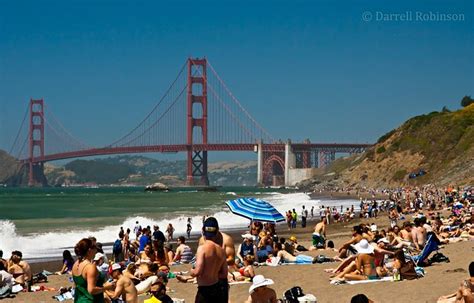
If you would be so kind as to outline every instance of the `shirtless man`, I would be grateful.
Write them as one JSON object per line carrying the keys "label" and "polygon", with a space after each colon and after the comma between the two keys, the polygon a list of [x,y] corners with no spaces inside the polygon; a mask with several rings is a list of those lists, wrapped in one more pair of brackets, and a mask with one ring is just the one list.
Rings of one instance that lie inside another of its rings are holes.
{"label": "shirtless man", "polygon": [[[227,282],[228,268],[226,261],[226,254],[223,248],[223,241],[220,245],[218,242],[219,229],[217,220],[212,217],[208,217],[205,221],[202,229],[203,235],[203,243],[197,248],[195,268],[191,269],[191,276],[197,278],[198,290],[195,300],[196,303],[206,302],[227,303],[228,301],[228,286]],[[220,281],[226,281],[224,283]]]}
{"label": "shirtless man", "polygon": [[421,219],[417,218],[413,221],[415,222],[415,226],[412,230],[412,234],[413,242],[416,248],[420,250],[424,247],[426,240],[426,234],[427,234],[426,230],[423,226]]}
{"label": "shirtless man", "polygon": [[[414,244],[412,233],[412,223],[411,223],[407,221],[403,223],[403,228],[400,232],[400,235],[402,239],[406,242],[413,244]],[[415,246],[416,248],[416,245]]]}
{"label": "shirtless man", "polygon": [[[225,233],[219,231],[216,236],[214,240],[215,243],[219,245],[224,249],[226,256],[226,261],[229,266],[235,266],[235,258],[236,256],[234,242],[232,238],[232,237]],[[205,241],[204,237],[202,235],[199,241],[199,246],[203,245]]]}
{"label": "shirtless man", "polygon": [[363,239],[362,232],[363,234],[362,228],[358,225],[357,225],[353,227],[353,235],[351,239],[343,244],[338,250],[339,254],[336,258],[343,258],[347,257],[347,253],[348,249],[351,249],[351,245],[353,245],[358,243]]}
{"label": "shirtless man", "polygon": [[326,234],[326,218],[322,218],[320,222],[316,224],[312,237],[313,243],[312,241],[312,245],[309,250],[321,249],[325,248]]}
{"label": "shirtless man", "polygon": [[111,274],[114,280],[117,280],[115,290],[113,296],[112,294],[112,299],[116,299],[121,296],[123,301],[127,303],[138,303],[138,299],[137,290],[134,284],[130,278],[122,274],[122,269],[120,265],[116,263],[112,265],[112,272]]}
{"label": "shirtless man", "polygon": [[10,259],[8,262],[8,272],[14,276],[16,283],[23,285],[28,282],[31,283],[32,277],[31,267],[27,262],[22,260],[22,253],[19,251],[13,251]]}

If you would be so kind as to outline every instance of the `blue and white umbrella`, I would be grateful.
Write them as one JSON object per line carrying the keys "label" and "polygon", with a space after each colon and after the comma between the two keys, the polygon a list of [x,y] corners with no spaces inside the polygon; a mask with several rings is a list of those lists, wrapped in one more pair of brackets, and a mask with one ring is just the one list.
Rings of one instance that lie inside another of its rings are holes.
{"label": "blue and white umbrella", "polygon": [[228,206],[232,213],[249,219],[253,221],[276,222],[285,221],[285,218],[269,203],[260,199],[252,198],[239,198],[241,199],[231,200],[226,202],[227,207]]}

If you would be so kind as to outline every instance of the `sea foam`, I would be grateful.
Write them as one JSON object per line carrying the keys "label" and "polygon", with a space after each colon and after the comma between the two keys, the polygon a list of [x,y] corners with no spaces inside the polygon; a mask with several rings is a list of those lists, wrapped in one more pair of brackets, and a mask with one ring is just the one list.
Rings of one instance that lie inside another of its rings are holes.
{"label": "sea foam", "polygon": [[[18,233],[14,222],[7,220],[0,220],[0,248],[4,253],[4,258],[9,258],[12,251],[17,250],[22,251],[25,258],[38,258],[42,259],[53,258],[60,258],[64,249],[71,249],[82,238],[92,236],[96,237],[99,242],[106,243],[110,243],[117,239],[120,226],[125,229],[129,228],[133,231],[137,220],[142,227],[158,225],[163,233],[170,222],[175,228],[175,237],[185,234],[188,216],[192,219],[193,234],[198,234],[202,225],[202,221],[203,215],[210,215],[216,217],[222,230],[228,229],[245,227],[249,224],[249,220],[231,213],[224,204],[218,208],[204,210],[200,213],[191,213],[161,220],[156,220],[143,216],[132,216],[125,218],[121,225],[107,225],[101,228],[77,230],[42,232],[25,235]],[[319,210],[321,205],[350,207],[350,205],[358,205],[358,200],[311,200],[309,196],[304,193],[293,193],[289,194],[273,193],[265,193],[264,199],[268,201],[279,211],[283,214],[287,211],[294,208],[299,214],[303,205],[310,211],[313,205],[315,209],[315,215],[319,215]],[[110,252],[111,247],[106,247],[106,252]]]}

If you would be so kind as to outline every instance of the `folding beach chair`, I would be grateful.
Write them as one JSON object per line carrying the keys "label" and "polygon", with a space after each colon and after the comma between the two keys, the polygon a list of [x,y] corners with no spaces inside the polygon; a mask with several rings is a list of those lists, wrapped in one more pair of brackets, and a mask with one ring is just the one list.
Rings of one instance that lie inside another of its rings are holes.
{"label": "folding beach chair", "polygon": [[428,261],[428,258],[433,251],[438,251],[440,242],[436,235],[432,233],[429,233],[426,243],[423,249],[418,255],[414,256],[411,257],[416,266],[424,267],[425,266],[430,265]]}

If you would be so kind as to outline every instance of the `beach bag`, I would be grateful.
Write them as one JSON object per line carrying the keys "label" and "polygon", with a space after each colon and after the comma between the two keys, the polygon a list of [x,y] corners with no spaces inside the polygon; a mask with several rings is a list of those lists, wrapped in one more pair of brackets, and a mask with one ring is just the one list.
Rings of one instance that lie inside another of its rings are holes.
{"label": "beach bag", "polygon": [[32,276],[32,282],[33,284],[40,283],[44,283],[48,282],[48,279],[46,275],[42,273],[39,273]]}
{"label": "beach bag", "polygon": [[120,254],[122,251],[122,243],[120,239],[118,239],[114,242],[113,249],[113,254],[116,255]]}
{"label": "beach bag", "polygon": [[437,252],[429,259],[430,263],[439,263],[444,262],[448,263],[450,262],[449,258],[441,253]]}
{"label": "beach bag", "polygon": [[400,275],[402,279],[411,280],[418,278],[418,276],[415,269],[415,265],[413,262],[409,261],[408,260],[400,269]]}
{"label": "beach bag", "polygon": [[327,257],[324,255],[319,255],[314,258],[313,263],[322,263],[333,262],[333,260],[332,259]]}
{"label": "beach bag", "polygon": [[300,302],[298,300],[299,297],[303,297],[304,295],[302,288],[298,286],[295,286],[288,290],[284,293],[284,297],[287,303],[296,303]]}

